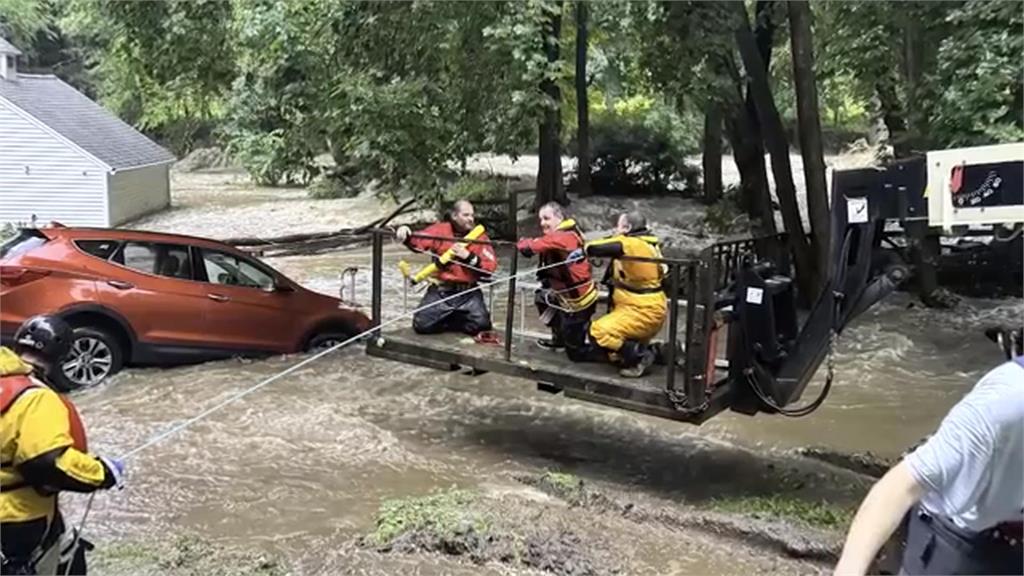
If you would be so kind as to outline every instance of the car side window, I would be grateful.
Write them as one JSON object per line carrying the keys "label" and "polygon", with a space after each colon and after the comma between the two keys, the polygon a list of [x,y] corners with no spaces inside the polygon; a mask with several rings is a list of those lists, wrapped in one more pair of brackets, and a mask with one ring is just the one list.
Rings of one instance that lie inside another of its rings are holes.
{"label": "car side window", "polygon": [[168,244],[158,244],[142,242],[126,242],[111,260],[142,273],[187,280],[192,280],[192,268],[188,247]]}
{"label": "car side window", "polygon": [[275,283],[273,276],[263,271],[244,259],[231,254],[203,249],[202,254],[203,265],[209,282],[215,284],[240,286],[263,289],[272,289]]}
{"label": "car side window", "polygon": [[113,240],[78,240],[74,242],[77,247],[84,252],[95,257],[105,260],[109,259],[110,257],[118,247],[119,243]]}

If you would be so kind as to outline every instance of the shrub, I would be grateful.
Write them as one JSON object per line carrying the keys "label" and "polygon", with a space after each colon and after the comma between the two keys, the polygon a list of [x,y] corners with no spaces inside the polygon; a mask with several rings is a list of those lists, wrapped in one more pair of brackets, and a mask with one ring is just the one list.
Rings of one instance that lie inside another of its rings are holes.
{"label": "shrub", "polygon": [[[699,189],[699,169],[685,163],[685,156],[697,149],[700,130],[691,119],[683,117],[664,105],[630,99],[610,110],[597,109],[590,125],[592,187],[595,193],[614,195],[660,195],[683,192],[694,193]],[[575,189],[575,175],[570,183],[570,189]]]}

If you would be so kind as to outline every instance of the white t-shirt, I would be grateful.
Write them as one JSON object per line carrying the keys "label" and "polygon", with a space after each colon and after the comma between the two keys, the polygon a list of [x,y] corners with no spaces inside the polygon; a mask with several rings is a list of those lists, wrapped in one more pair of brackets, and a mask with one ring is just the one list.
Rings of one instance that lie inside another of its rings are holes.
{"label": "white t-shirt", "polygon": [[920,503],[928,512],[948,518],[959,527],[978,532],[1005,521],[1020,521],[1024,508],[1024,365],[1014,362],[1007,362],[989,372],[977,384],[944,418],[936,434],[906,458],[913,477],[928,490]]}

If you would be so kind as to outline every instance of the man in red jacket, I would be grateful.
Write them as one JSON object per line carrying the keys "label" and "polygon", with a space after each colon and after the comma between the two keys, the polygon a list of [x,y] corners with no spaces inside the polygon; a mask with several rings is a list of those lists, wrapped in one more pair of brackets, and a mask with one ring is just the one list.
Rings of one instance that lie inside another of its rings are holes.
{"label": "man in red jacket", "polygon": [[[558,203],[552,202],[541,207],[538,216],[543,237],[519,239],[517,249],[526,256],[539,255],[539,265],[545,269],[538,274],[542,287],[535,294],[536,304],[542,320],[551,330],[552,338],[537,341],[539,346],[550,349],[565,348],[569,359],[582,362],[586,346],[587,328],[599,296],[592,278],[590,264],[582,255],[585,240],[574,220],[565,218],[563,209]],[[550,267],[560,262],[564,265]],[[574,253],[579,257],[569,258]]]}
{"label": "man in red jacket", "polygon": [[[406,225],[396,229],[396,238],[413,251],[432,255],[439,271],[430,279],[431,283],[413,318],[413,328],[419,334],[429,334],[452,331],[474,335],[492,328],[490,316],[481,290],[475,289],[481,280],[486,280],[497,268],[497,258],[486,234],[481,234],[474,243],[462,244],[457,242],[475,227],[475,217],[472,203],[460,199],[453,206],[446,220],[431,225],[414,235]],[[454,257],[445,264],[440,263],[439,257],[451,248]],[[452,299],[438,303],[446,298]]]}

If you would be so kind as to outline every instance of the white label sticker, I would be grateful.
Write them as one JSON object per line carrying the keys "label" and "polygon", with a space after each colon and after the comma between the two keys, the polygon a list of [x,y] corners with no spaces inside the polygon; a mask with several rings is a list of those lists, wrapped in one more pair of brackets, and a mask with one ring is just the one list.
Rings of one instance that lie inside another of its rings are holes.
{"label": "white label sticker", "polygon": [[748,286],[746,296],[746,302],[749,303],[759,305],[763,302],[763,288],[749,287]]}
{"label": "white label sticker", "polygon": [[847,198],[847,213],[848,223],[855,224],[865,223],[869,221],[868,200],[864,197],[856,197],[854,198]]}

